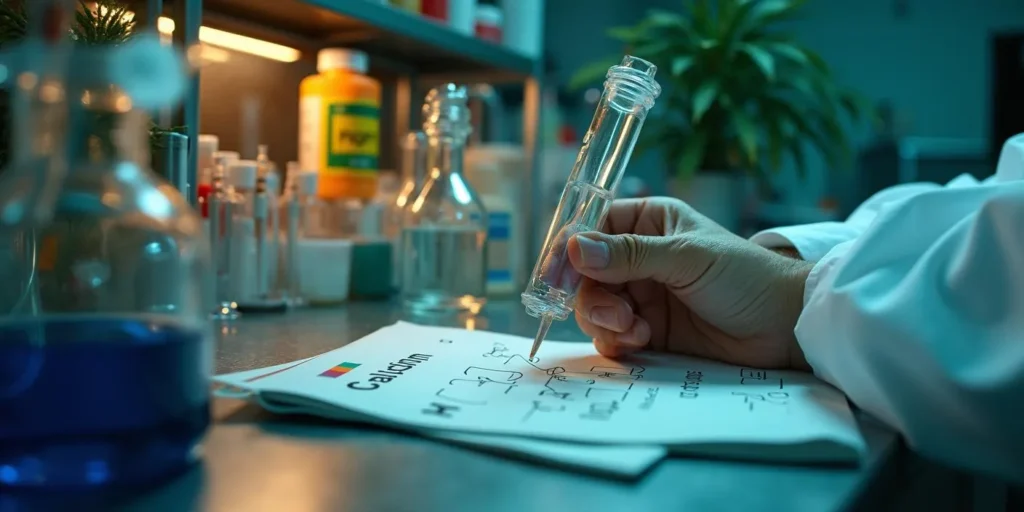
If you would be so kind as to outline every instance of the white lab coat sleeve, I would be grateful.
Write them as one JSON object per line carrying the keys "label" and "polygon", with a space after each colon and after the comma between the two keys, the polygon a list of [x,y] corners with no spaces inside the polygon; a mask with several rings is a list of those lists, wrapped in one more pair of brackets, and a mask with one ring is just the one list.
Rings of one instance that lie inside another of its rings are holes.
{"label": "white lab coat sleeve", "polygon": [[880,214],[862,236],[835,247],[813,267],[805,288],[805,307],[794,330],[798,341],[816,375],[844,391],[852,402],[896,428],[919,453],[962,469],[984,472],[1024,483],[1024,181],[1012,183],[941,189],[919,194]]}
{"label": "white lab coat sleeve", "polygon": [[752,242],[767,248],[791,247],[797,251],[803,260],[817,262],[835,246],[858,237],[874,220],[880,211],[886,208],[924,192],[940,189],[940,185],[929,183],[911,183],[893,186],[878,192],[863,203],[843,222],[826,222],[780,227],[764,230],[751,237]]}
{"label": "white lab coat sleeve", "polygon": [[855,238],[861,232],[855,227],[842,222],[821,222],[809,224],[779,227],[761,231],[749,239],[756,244],[770,249],[777,248],[790,247],[797,251],[802,259],[808,261],[818,261],[836,245]]}

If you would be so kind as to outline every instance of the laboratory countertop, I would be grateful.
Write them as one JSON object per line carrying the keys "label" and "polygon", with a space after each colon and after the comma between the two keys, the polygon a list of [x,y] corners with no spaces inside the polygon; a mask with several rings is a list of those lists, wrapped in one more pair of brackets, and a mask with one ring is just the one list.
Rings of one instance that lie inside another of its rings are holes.
{"label": "laboratory countertop", "polygon": [[[268,415],[254,406],[219,398],[214,405],[215,422],[206,438],[203,464],[174,482],[123,503],[129,510],[274,511],[447,511],[686,510],[747,511],[752,510],[825,511],[861,508],[886,481],[885,471],[902,452],[896,434],[866,417],[858,418],[869,447],[869,458],[858,468],[804,467],[674,458],[663,461],[638,481],[624,482],[559,470],[375,428],[355,427],[311,419],[288,419]],[[222,328],[217,338],[217,373],[252,369],[295,360],[335,349],[402,318],[399,309],[390,303],[353,303],[337,309],[306,310],[275,316],[249,316]],[[492,302],[477,320],[442,320],[434,323],[532,336],[537,325],[515,301]],[[571,320],[552,327],[549,339],[586,341]]]}

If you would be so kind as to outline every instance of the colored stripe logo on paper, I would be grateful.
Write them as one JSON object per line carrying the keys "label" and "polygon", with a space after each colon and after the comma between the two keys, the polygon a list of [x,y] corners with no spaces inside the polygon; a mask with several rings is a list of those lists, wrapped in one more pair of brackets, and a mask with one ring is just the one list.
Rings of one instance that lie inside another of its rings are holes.
{"label": "colored stripe logo on paper", "polygon": [[360,364],[345,362],[328,369],[319,375],[322,377],[337,378],[360,366]]}

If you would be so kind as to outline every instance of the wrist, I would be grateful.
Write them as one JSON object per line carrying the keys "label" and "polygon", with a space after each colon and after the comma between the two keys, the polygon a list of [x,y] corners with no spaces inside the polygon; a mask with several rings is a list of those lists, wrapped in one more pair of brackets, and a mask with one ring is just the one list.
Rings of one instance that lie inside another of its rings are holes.
{"label": "wrist", "polygon": [[795,328],[804,307],[804,298],[806,283],[814,264],[800,260],[795,262],[785,278],[783,283],[787,314],[788,338],[787,342],[789,366],[795,369],[806,371],[813,371],[806,359],[795,334]]}
{"label": "wrist", "polygon": [[770,248],[771,251],[788,258],[799,260],[803,259],[801,255],[794,247],[778,247]]}

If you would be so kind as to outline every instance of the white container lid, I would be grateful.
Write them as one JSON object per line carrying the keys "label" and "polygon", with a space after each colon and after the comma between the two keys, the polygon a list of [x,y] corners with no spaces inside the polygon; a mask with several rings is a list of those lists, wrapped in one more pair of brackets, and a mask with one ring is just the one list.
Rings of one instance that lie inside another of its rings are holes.
{"label": "white container lid", "polygon": [[487,26],[492,26],[501,27],[503,23],[503,11],[498,6],[484,4],[480,4],[477,6],[475,18],[477,22]]}
{"label": "white container lid", "polygon": [[219,139],[216,135],[200,134],[198,137],[198,152],[200,160],[206,159],[206,161],[212,162],[212,157],[219,149]]}
{"label": "white container lid", "polygon": [[319,51],[317,55],[317,71],[320,73],[330,70],[342,69],[351,71],[362,74],[366,74],[368,70],[368,57],[366,53],[359,51],[340,48],[326,48]]}
{"label": "white container lid", "polygon": [[199,148],[208,147],[212,147],[213,149],[211,152],[218,150],[219,142],[219,137],[215,135],[209,134],[200,134],[198,136]]}
{"label": "white container lid", "polygon": [[206,183],[210,182],[210,176],[212,169],[216,163],[213,157],[214,153],[218,150],[219,143],[219,139],[216,135],[203,134],[198,135],[198,159],[197,163],[201,182]]}
{"label": "white container lid", "polygon": [[318,175],[316,171],[304,171],[299,174],[297,182],[298,182],[298,188],[301,195],[312,195],[317,193]]}
{"label": "white container lid", "polygon": [[237,160],[229,163],[227,167],[226,180],[229,185],[242,188],[254,188],[256,185],[258,170],[258,165],[256,161],[250,160]]}
{"label": "white container lid", "polygon": [[233,151],[215,151],[212,155],[214,163],[224,165],[226,166],[232,162],[240,160],[240,153]]}

